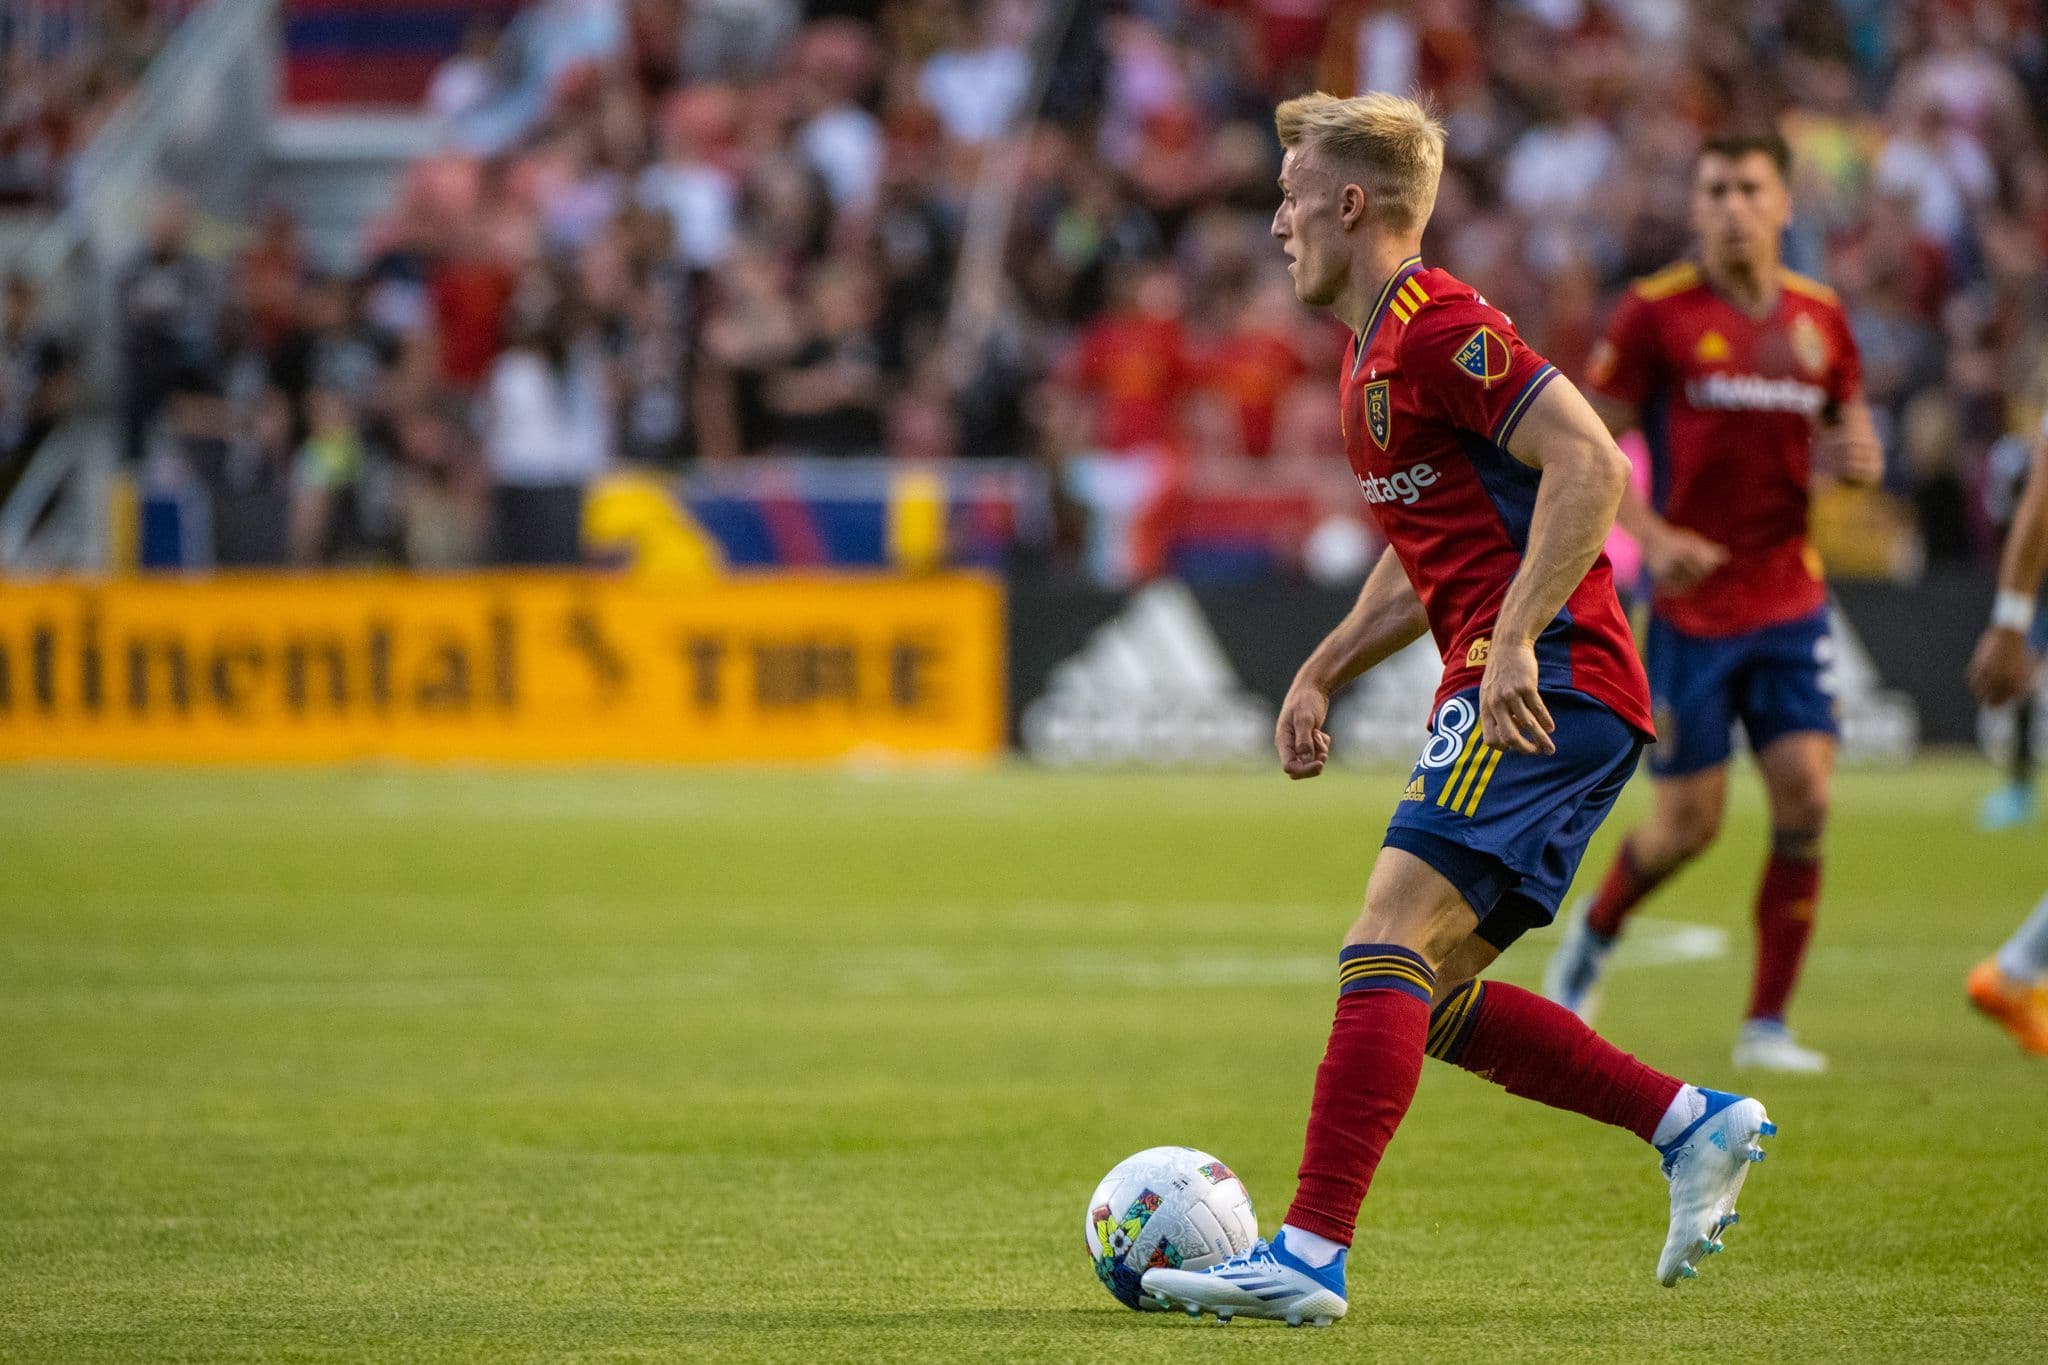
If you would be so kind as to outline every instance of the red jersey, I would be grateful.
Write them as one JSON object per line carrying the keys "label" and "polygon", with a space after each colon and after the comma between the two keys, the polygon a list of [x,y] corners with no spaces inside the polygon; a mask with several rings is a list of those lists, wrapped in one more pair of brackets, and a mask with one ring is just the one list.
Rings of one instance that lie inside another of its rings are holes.
{"label": "red jersey", "polygon": [[[1540,475],[1505,449],[1520,419],[1558,371],[1523,344],[1507,317],[1450,274],[1411,259],[1394,272],[1362,333],[1351,345],[1339,395],[1346,453],[1374,515],[1421,599],[1445,669],[1436,702],[1479,683],[1499,609],[1525,552]],[[1646,738],[1654,736],[1646,679],[1603,553],[1535,644],[1542,690],[1574,689],[1605,705]]]}
{"label": "red jersey", "polygon": [[1132,313],[1103,316],[1088,327],[1069,356],[1063,377],[1071,386],[1100,396],[1095,438],[1103,449],[1113,452],[1172,445],[1177,437],[1177,404],[1193,373],[1184,332],[1178,321]]}
{"label": "red jersey", "polygon": [[1860,361],[1846,318],[1832,290],[1787,271],[1777,301],[1766,318],[1755,320],[1712,289],[1699,267],[1686,261],[1637,282],[1630,288],[1588,366],[1593,388],[1638,409],[1651,459],[1652,504],[1664,519],[1728,547],[1730,558],[1722,568],[1683,596],[1656,596],[1655,611],[1682,633],[1713,637],[1744,633],[1808,616],[1824,608],[1826,596],[1819,563],[1806,541],[1814,423],[1861,396]]}
{"label": "red jersey", "polygon": [[1270,457],[1279,405],[1294,385],[1309,369],[1293,337],[1265,330],[1244,330],[1226,337],[1209,355],[1204,366],[1206,385],[1220,392],[1236,412],[1243,454],[1257,460]]}

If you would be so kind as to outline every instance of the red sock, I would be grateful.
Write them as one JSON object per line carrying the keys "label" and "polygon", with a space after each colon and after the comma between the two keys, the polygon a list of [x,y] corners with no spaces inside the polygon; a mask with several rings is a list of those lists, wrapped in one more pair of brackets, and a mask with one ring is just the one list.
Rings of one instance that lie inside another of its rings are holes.
{"label": "red sock", "polygon": [[1757,945],[1753,989],[1747,1015],[1749,1019],[1781,1020],[1798,979],[1805,951],[1813,931],[1822,868],[1818,859],[1791,857],[1775,849],[1767,864],[1756,902]]}
{"label": "red sock", "polygon": [[1624,840],[1588,911],[1587,926],[1592,932],[1609,939],[1618,935],[1629,912],[1660,883],[1668,873],[1647,875],[1640,869],[1629,842]]}
{"label": "red sock", "polygon": [[1340,995],[1331,1034],[1317,1077],[1296,1194],[1284,1222],[1347,1245],[1352,1241],[1358,1212],[1384,1151],[1412,1101],[1419,1080],[1429,1020],[1434,974],[1418,955],[1392,944],[1348,946],[1340,956]]}
{"label": "red sock", "polygon": [[1504,1087],[1511,1093],[1632,1131],[1648,1143],[1683,1082],[1649,1067],[1599,1036],[1567,1009],[1519,987],[1497,981],[1468,983],[1447,995],[1433,1012],[1427,1052]]}

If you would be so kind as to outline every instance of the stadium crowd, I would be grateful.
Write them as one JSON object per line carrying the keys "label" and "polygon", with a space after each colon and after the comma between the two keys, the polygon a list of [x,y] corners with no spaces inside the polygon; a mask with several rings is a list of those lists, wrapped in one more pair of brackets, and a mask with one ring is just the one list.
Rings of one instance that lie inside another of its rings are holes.
{"label": "stadium crowd", "polygon": [[[2015,0],[1756,0],[1712,6],[1659,0],[1166,0],[1080,5],[1041,82],[1032,49],[1052,1],[538,0],[502,31],[480,23],[427,92],[442,149],[409,168],[396,207],[371,227],[359,265],[335,275],[309,253],[287,208],[271,208],[224,270],[192,253],[189,222],[173,203],[122,282],[125,443],[136,461],[175,453],[217,494],[222,558],[443,564],[574,560],[582,490],[617,463],[668,469],[775,453],[920,459],[1012,457],[1046,461],[1064,509],[1055,554],[1111,582],[1155,572],[1192,497],[1288,494],[1328,527],[1361,517],[1338,448],[1331,380],[1343,339],[1296,307],[1268,232],[1278,154],[1269,119],[1275,99],[1309,88],[1423,90],[1445,111],[1452,147],[1426,254],[1487,292],[1566,373],[1579,374],[1621,286],[1686,251],[1690,153],[1705,130],[1777,124],[1794,148],[1798,216],[1788,260],[1844,295],[1886,444],[1893,517],[1927,558],[1976,557],[1993,542],[1984,510],[2002,444],[2032,426],[2047,387],[2048,56],[2038,8]],[[1014,171],[1014,212],[990,251],[973,246],[981,217]]]}
{"label": "stadium crowd", "polygon": [[193,6],[188,0],[43,0],[33,4],[0,4],[0,209],[60,204],[66,196],[65,174],[75,157],[138,82],[177,21]]}

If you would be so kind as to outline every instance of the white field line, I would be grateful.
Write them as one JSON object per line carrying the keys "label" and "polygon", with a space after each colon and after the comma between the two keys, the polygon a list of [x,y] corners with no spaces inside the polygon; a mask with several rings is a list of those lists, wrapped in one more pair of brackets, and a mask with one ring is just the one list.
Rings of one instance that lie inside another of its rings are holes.
{"label": "white field line", "polygon": [[[422,959],[420,972],[392,975],[390,959],[366,954],[359,964],[385,971],[349,974],[340,955],[318,954],[319,974],[294,973],[289,953],[260,951],[245,963],[232,951],[205,956],[201,975],[175,979],[197,963],[173,955],[155,965],[173,979],[40,983],[20,975],[0,986],[0,1017],[29,1018],[75,1010],[171,1011],[207,1008],[431,1009],[514,1003],[595,1005],[763,998],[780,982],[862,997],[946,997],[997,987],[1012,990],[1033,980],[1071,987],[1167,992],[1197,987],[1272,987],[1325,984],[1332,972],[1332,954],[1251,954],[1201,949],[1128,951],[1114,949],[990,950],[890,946],[795,958],[769,951],[724,950],[692,955],[685,967],[583,971],[437,972]],[[1727,952],[1727,933],[1712,927],[1643,917],[1616,956],[1621,969],[1670,966],[1719,958]],[[1030,902],[1012,908],[1113,914],[1117,908],[1163,908],[1122,902]],[[1546,945],[1540,937],[1509,960],[1523,971],[1532,969]],[[150,965],[138,955],[122,965],[141,976]],[[255,966],[272,979],[250,981],[235,974]],[[447,967],[467,959],[461,953],[433,953]],[[35,955],[51,965],[69,965],[61,952]],[[1270,912],[1288,907],[1232,905],[1226,909]]]}

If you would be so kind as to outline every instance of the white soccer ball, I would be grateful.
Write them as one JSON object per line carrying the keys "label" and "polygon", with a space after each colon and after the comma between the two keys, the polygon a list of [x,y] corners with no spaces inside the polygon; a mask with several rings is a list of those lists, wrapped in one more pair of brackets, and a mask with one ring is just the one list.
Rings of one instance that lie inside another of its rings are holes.
{"label": "white soccer ball", "polygon": [[1163,1146],[1140,1151],[1117,1165],[1102,1179],[1089,1203],[1085,1227],[1086,1245],[1098,1278],[1119,1301],[1134,1309],[1149,1310],[1158,1307],[1141,1292],[1141,1278],[1149,1267],[1201,1270],[1250,1249],[1259,1236],[1252,1201],[1242,1181],[1216,1157],[1189,1147]]}

